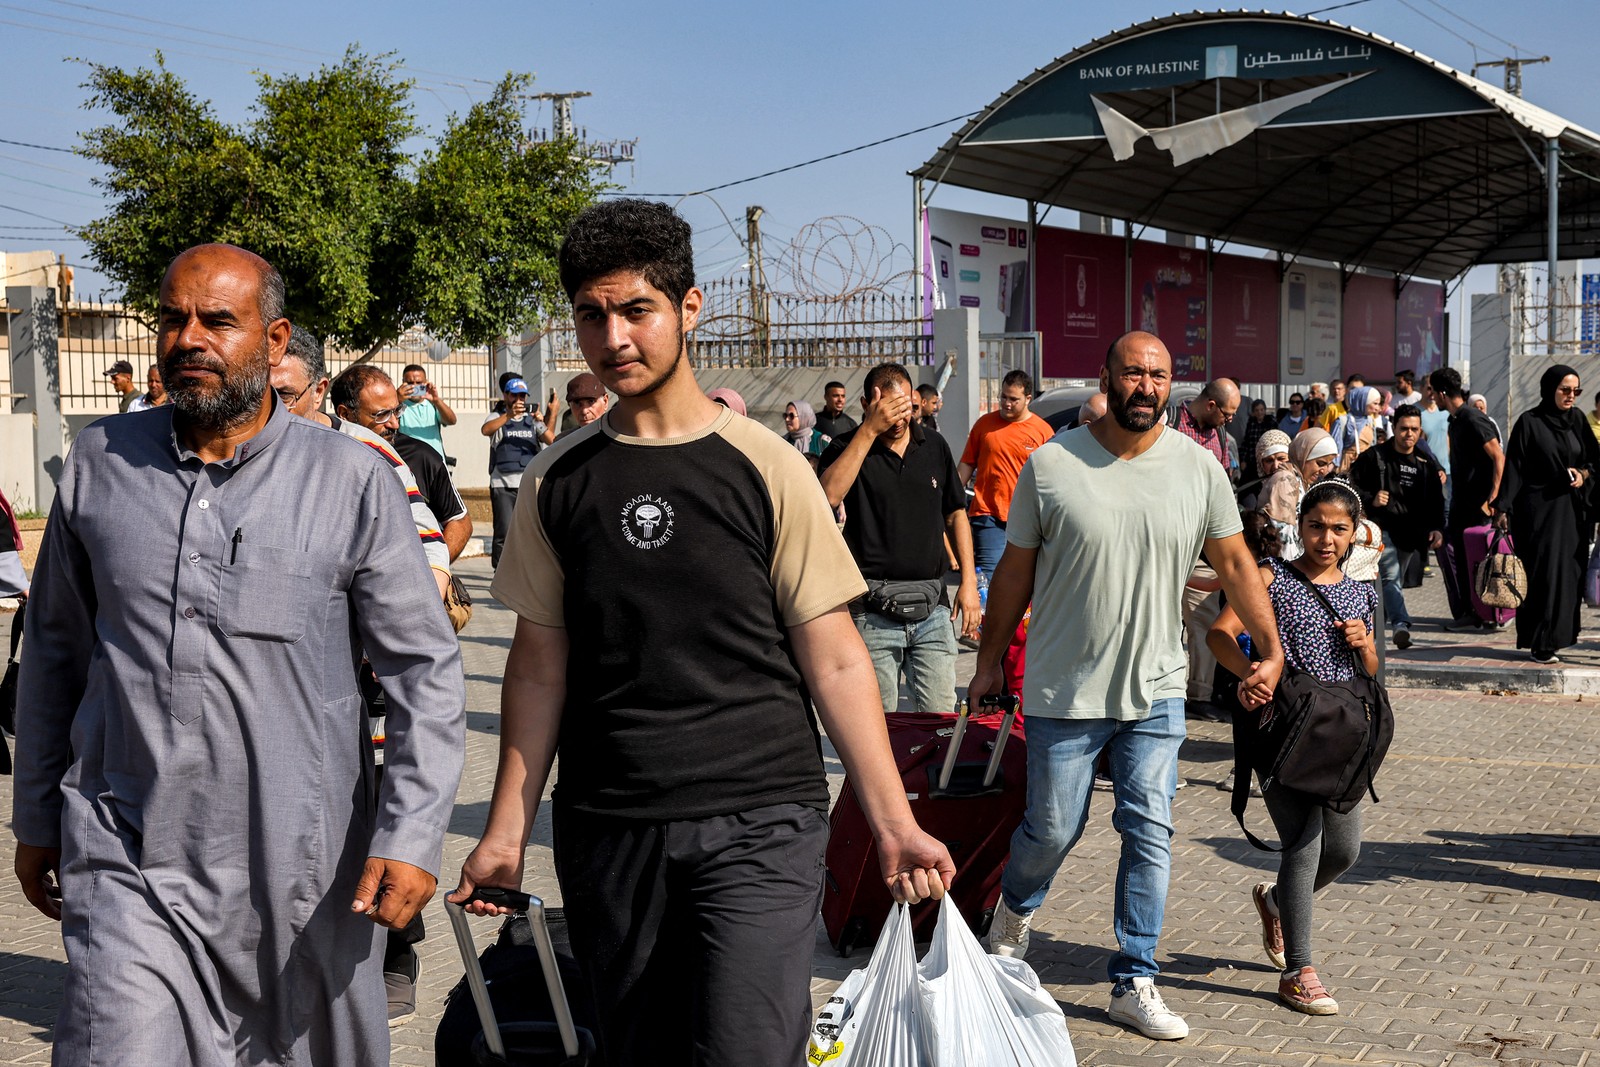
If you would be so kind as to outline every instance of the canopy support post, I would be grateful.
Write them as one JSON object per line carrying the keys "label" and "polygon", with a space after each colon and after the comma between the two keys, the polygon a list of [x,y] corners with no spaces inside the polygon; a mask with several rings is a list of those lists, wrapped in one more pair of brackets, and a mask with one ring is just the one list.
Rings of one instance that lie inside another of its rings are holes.
{"label": "canopy support post", "polygon": [[1558,322],[1557,308],[1559,183],[1560,149],[1558,139],[1553,137],[1546,143],[1546,165],[1548,212],[1547,251],[1547,344],[1550,354],[1554,357],[1557,342]]}
{"label": "canopy support post", "polygon": [[[1036,255],[1037,233],[1039,222],[1037,201],[1030,199],[1027,203],[1028,208],[1027,225],[1027,238],[1028,302],[1027,329],[1031,332],[1036,331],[1037,285],[1037,266]],[[1035,390],[1039,389],[1038,380],[1040,374],[1036,373]],[[1040,360],[1042,366],[1042,353]]]}
{"label": "canopy support post", "polygon": [[932,333],[932,316],[929,295],[927,264],[924,257],[925,243],[925,220],[922,177],[913,178],[914,210],[913,245],[914,271],[916,278],[915,299],[919,314],[924,323],[925,332]]}

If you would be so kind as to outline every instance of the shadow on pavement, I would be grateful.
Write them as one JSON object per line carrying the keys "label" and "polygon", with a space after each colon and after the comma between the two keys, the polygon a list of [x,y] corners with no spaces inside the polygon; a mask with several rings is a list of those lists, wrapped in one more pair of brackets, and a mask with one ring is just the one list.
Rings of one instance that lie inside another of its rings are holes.
{"label": "shadow on pavement", "polygon": [[[68,969],[64,961],[47,959],[27,954],[0,950],[0,974],[11,976],[7,991],[0,993],[0,1018],[9,1018],[37,1028],[41,1032],[35,1036],[50,1042]],[[26,981],[25,990],[11,982]],[[26,973],[26,979],[21,979],[21,973]]]}
{"label": "shadow on pavement", "polygon": [[[1526,834],[1510,835],[1430,831],[1431,840],[1407,842],[1364,841],[1356,865],[1339,879],[1343,884],[1373,884],[1403,879],[1484,886],[1517,893],[1544,894],[1586,901],[1600,901],[1600,886],[1592,877],[1572,876],[1507,867],[1600,869],[1600,840],[1592,835]],[[1202,838],[1195,843],[1211,847],[1219,857],[1258,867],[1260,857],[1275,863],[1273,856],[1253,849],[1236,838]],[[1277,844],[1275,836],[1265,840]],[[1253,821],[1251,829],[1261,832]]]}

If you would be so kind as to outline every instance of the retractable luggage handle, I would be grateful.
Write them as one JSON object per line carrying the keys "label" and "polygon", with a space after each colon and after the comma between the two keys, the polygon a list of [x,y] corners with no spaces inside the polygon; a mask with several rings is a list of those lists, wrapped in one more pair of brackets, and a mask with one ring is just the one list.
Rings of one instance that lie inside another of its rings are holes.
{"label": "retractable luggage handle", "polygon": [[[991,786],[999,771],[1002,757],[1020,707],[1020,700],[1013,694],[990,694],[980,699],[980,707],[1005,707],[1006,714],[989,760],[982,783],[984,789]],[[938,788],[942,791],[948,789],[970,714],[969,701],[963,700],[958,710],[954,729],[939,776]]]}
{"label": "retractable luggage handle", "polygon": [[483,1031],[488,1052],[504,1060],[506,1052],[464,909],[467,904],[480,901],[527,914],[565,1054],[568,1059],[578,1057],[581,1047],[546,922],[543,903],[540,898],[515,890],[491,888],[480,888],[459,905],[446,903],[446,910],[462,957],[466,978]]}

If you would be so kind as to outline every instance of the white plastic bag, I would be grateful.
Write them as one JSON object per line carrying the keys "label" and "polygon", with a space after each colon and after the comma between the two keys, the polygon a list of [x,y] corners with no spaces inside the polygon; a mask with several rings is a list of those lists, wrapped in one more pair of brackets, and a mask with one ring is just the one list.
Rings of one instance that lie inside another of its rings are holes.
{"label": "white plastic bag", "polygon": [[930,1067],[932,1062],[926,1053],[912,931],[907,905],[894,904],[866,967],[851,973],[819,1013],[813,1027],[806,1058],[809,1067]]}
{"label": "white plastic bag", "polygon": [[1063,1013],[1026,962],[988,954],[975,938],[949,896],[945,896],[930,949],[918,969],[922,989],[923,1019],[932,1067],[1075,1067],[1076,1059]]}

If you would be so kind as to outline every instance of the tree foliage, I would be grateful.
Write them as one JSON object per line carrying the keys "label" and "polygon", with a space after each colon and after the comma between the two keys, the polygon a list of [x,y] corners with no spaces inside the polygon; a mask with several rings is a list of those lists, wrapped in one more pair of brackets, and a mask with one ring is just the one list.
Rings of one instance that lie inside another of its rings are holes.
{"label": "tree foliage", "polygon": [[91,65],[86,106],[110,112],[115,120],[84,133],[81,154],[103,165],[110,213],[80,229],[96,265],[125,288],[125,301],[147,313],[155,308],[161,275],[173,255],[194,244],[226,240],[260,253],[285,276],[291,319],[341,347],[364,350],[392,341],[414,325],[453,344],[480,344],[538,322],[563,307],[555,257],[567,223],[603,189],[603,167],[579,155],[572,141],[529,142],[519,101],[531,78],[508,74],[488,99],[451,118],[436,141],[415,155],[407,147],[421,136],[410,105],[411,86],[390,57],[369,57],[351,49],[340,63],[308,76],[261,76],[252,120],[236,127],[224,123],[157,56],[154,70]]}

